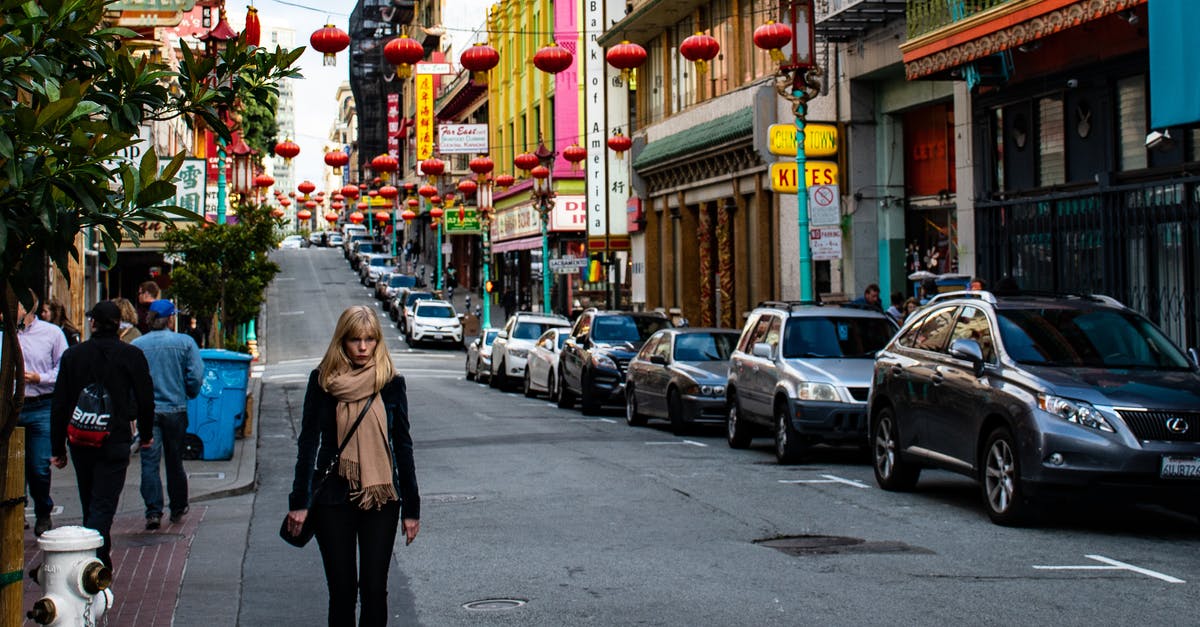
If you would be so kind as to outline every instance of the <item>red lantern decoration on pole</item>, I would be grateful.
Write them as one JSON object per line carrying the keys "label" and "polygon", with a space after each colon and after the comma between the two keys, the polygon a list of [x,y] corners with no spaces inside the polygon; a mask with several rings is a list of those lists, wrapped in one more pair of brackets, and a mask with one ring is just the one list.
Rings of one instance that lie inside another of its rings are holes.
{"label": "red lantern decoration on pole", "polygon": [[312,218],[312,212],[308,209],[302,209],[297,212],[297,218],[302,221],[306,221]]}
{"label": "red lantern decoration on pole", "polygon": [[396,77],[401,78],[407,78],[411,76],[412,66],[424,59],[425,53],[423,46],[414,39],[402,35],[389,41],[384,47],[383,54],[388,63],[396,67]]}
{"label": "red lantern decoration on pole", "polygon": [[324,218],[327,222],[332,223],[336,223],[339,217],[337,212],[333,211],[329,211],[324,214]]}
{"label": "red lantern decoration on pole", "polygon": [[284,198],[279,201],[279,204],[283,207],[289,207],[292,203],[291,199],[285,198]]}
{"label": "red lantern decoration on pole", "polygon": [[626,40],[606,51],[606,61],[615,68],[621,70],[622,81],[628,82],[632,70],[640,66],[647,59],[647,51],[640,45]]}
{"label": "red lantern decoration on pole", "polygon": [[442,218],[444,214],[444,210],[439,206],[435,204],[429,212],[429,215],[436,220]]}
{"label": "red lantern decoration on pole", "polygon": [[788,25],[769,20],[754,31],[753,38],[754,43],[758,48],[769,51],[771,59],[777,63],[782,63],[787,59],[781,49],[791,42],[793,35],[792,30]]}
{"label": "red lantern decoration on pole", "polygon": [[331,208],[339,211],[345,208],[345,203],[340,201],[336,201],[331,204]]}
{"label": "red lantern decoration on pole", "polygon": [[513,176],[509,174],[500,174],[495,177],[494,184],[502,189],[506,189],[514,184],[515,180]]}
{"label": "red lantern decoration on pole", "polygon": [[411,197],[406,200],[406,205],[411,209],[415,209],[419,207],[420,201],[413,197]]}
{"label": "red lantern decoration on pole", "polygon": [[371,162],[371,166],[380,176],[381,182],[386,182],[386,178],[391,172],[395,172],[399,169],[399,164],[398,160],[390,155],[385,153],[375,157]]}
{"label": "red lantern decoration on pole", "polygon": [[271,216],[277,219],[282,217],[286,215],[283,209],[278,208],[274,208],[271,212]]}
{"label": "red lantern decoration on pole", "polygon": [[478,188],[477,182],[469,179],[464,179],[457,184],[457,190],[465,196],[470,196],[475,194]]}
{"label": "red lantern decoration on pole", "polygon": [[399,191],[396,187],[389,185],[381,187],[378,191],[378,195],[386,199],[393,199],[399,196]]}
{"label": "red lantern decoration on pole", "polygon": [[438,194],[437,188],[432,185],[427,184],[420,187],[418,193],[425,198],[430,199],[437,196]]}
{"label": "red lantern decoration on pole", "polygon": [[530,174],[535,179],[543,180],[549,177],[550,171],[548,167],[541,165],[539,165],[531,169]]}
{"label": "red lantern decoration on pole", "polygon": [[514,165],[521,170],[527,172],[538,165],[539,163],[538,157],[532,153],[523,153],[518,155],[514,159]]}
{"label": "red lantern decoration on pole", "polygon": [[300,147],[295,143],[289,139],[286,139],[282,142],[277,143],[274,149],[275,154],[284,158],[286,164],[290,163],[291,160],[298,155],[300,151]]}
{"label": "red lantern decoration on pole", "polygon": [[261,25],[256,7],[252,5],[247,7],[247,11],[243,33],[247,46],[258,47],[261,39]]}
{"label": "red lantern decoration on pole", "polygon": [[355,224],[360,224],[364,221],[365,217],[361,211],[353,211],[348,217],[349,221]]}
{"label": "red lantern decoration on pole", "polygon": [[482,42],[477,42],[470,48],[464,51],[460,57],[460,64],[472,73],[473,82],[482,85],[487,83],[487,73],[498,65],[500,58],[499,53],[491,46]]}
{"label": "red lantern decoration on pole", "polygon": [[617,130],[612,137],[607,140],[607,144],[609,148],[617,153],[617,158],[622,159],[625,151],[629,150],[632,145],[631,139],[623,135],[620,130]]}
{"label": "red lantern decoration on pole", "polygon": [[352,200],[358,197],[359,191],[358,187],[353,185],[347,185],[340,190],[342,195],[346,198]]}
{"label": "red lantern decoration on pole", "polygon": [[478,175],[485,175],[493,171],[494,167],[494,163],[491,158],[485,155],[481,155],[470,160],[469,165],[469,169]]}
{"label": "red lantern decoration on pole", "polygon": [[390,213],[386,211],[380,210],[375,213],[374,216],[375,221],[381,223],[385,223],[390,221],[391,215]]}
{"label": "red lantern decoration on pole", "polygon": [[365,201],[361,201],[356,204],[356,208],[359,210],[364,211],[368,209],[369,208],[369,204]]}
{"label": "red lantern decoration on pole", "polygon": [[335,176],[340,176],[342,173],[342,167],[348,164],[349,160],[349,156],[342,150],[332,150],[325,153],[324,158],[325,164],[331,167]]}
{"label": "red lantern decoration on pole", "polygon": [[569,146],[564,149],[562,155],[565,160],[572,164],[573,168],[578,168],[580,163],[586,159],[588,151],[577,143]]}
{"label": "red lantern decoration on pole", "polygon": [[401,218],[407,223],[410,222],[416,217],[416,213],[411,209],[407,209],[401,214]]}
{"label": "red lantern decoration on pole", "polygon": [[533,60],[534,65],[541,71],[551,74],[556,74],[569,68],[573,61],[572,55],[564,48],[554,42],[542,48],[534,55]]}
{"label": "red lantern decoration on pole", "polygon": [[690,61],[695,62],[698,74],[703,74],[707,72],[707,63],[717,56],[720,51],[720,44],[716,39],[700,32],[684,39],[679,48],[680,54]]}
{"label": "red lantern decoration on pole", "polygon": [[442,160],[435,158],[430,158],[420,162],[420,168],[423,174],[429,176],[432,183],[436,183],[437,177],[443,174],[445,170],[445,164]]}
{"label": "red lantern decoration on pole", "polygon": [[297,189],[302,195],[306,197],[314,191],[316,187],[311,181],[305,180],[298,185]]}
{"label": "red lantern decoration on pole", "polygon": [[336,66],[336,54],[347,48],[350,42],[350,37],[346,32],[338,28],[333,24],[326,24],[324,28],[315,31],[310,38],[310,45],[316,50],[323,53],[323,66]]}
{"label": "red lantern decoration on pole", "polygon": [[271,187],[275,182],[274,178],[265,173],[261,173],[253,180],[253,185],[258,188],[265,189]]}

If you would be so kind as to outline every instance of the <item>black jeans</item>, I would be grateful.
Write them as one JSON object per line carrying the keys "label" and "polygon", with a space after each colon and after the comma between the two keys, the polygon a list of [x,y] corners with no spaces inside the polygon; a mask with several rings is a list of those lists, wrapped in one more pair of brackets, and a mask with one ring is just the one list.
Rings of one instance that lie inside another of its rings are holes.
{"label": "black jeans", "polygon": [[[315,535],[322,557],[330,596],[328,622],[329,626],[347,626],[355,624],[355,601],[361,594],[361,615],[358,623],[361,627],[386,625],[388,621],[387,598],[387,577],[399,520],[400,507],[396,500],[377,510],[363,510],[352,504],[318,505],[309,511],[310,516],[315,514]],[[356,571],[356,549],[360,563]]]}
{"label": "black jeans", "polygon": [[74,465],[82,508],[84,526],[100,532],[105,542],[97,552],[97,557],[111,568],[111,529],[120,494],[123,488],[130,459],[130,444],[129,440],[114,442],[111,438],[100,447],[70,446],[70,455]]}
{"label": "black jeans", "polygon": [[183,463],[183,446],[188,424],[188,417],[186,412],[156,413],[153,431],[153,443],[150,448],[140,450],[141,464],[141,484],[140,491],[146,506],[145,513],[148,518],[152,516],[161,516],[163,511],[163,498],[162,481],[159,473],[160,459],[165,460],[167,491],[171,513],[176,514],[185,510],[188,506],[188,485],[187,476]]}

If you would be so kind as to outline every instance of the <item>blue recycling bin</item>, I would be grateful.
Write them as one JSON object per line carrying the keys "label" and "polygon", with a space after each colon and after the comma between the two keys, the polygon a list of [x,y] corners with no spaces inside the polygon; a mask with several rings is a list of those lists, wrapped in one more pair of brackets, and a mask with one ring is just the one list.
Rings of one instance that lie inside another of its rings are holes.
{"label": "blue recycling bin", "polygon": [[235,432],[245,421],[245,408],[249,375],[250,355],[221,349],[201,349],[200,354],[205,366],[201,390],[198,396],[188,401],[188,425],[189,443],[185,443],[185,452],[190,452],[189,458],[207,460],[226,460],[232,458]]}

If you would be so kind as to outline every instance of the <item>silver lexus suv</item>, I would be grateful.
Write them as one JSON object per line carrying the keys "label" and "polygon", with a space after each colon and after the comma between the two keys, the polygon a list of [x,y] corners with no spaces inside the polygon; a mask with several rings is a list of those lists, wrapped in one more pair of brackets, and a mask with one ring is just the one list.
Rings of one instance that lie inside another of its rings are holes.
{"label": "silver lexus suv", "polygon": [[1004,294],[976,291],[941,294],[913,315],[877,359],[870,399],[872,449],[877,485],[887,490],[912,490],[923,467],[942,468],[977,479],[988,515],[997,524],[1020,524],[1036,512],[1034,499],[1089,494],[1180,504],[1194,514],[1200,506],[1200,380],[1194,352],[1187,356],[1147,319],[1106,296]]}
{"label": "silver lexus suv", "polygon": [[776,458],[782,464],[798,462],[808,446],[820,442],[867,444],[867,402],[875,356],[890,340],[897,327],[880,311],[850,306],[766,302],[752,311],[730,360],[727,390],[728,407],[727,440],[732,448],[746,448],[758,431],[774,434]]}

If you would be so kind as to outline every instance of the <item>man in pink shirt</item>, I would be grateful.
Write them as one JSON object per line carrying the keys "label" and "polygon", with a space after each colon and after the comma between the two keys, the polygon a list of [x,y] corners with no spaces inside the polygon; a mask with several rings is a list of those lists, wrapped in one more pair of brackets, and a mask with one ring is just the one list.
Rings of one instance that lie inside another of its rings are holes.
{"label": "man in pink shirt", "polygon": [[51,452],[50,419],[51,401],[58,375],[60,359],[68,344],[62,328],[42,320],[36,314],[41,308],[40,298],[30,312],[23,304],[18,303],[18,339],[23,357],[24,368],[25,396],[18,424],[25,428],[25,449],[26,479],[36,518],[34,533],[39,536],[52,527],[51,514],[53,502],[50,496],[50,466]]}

